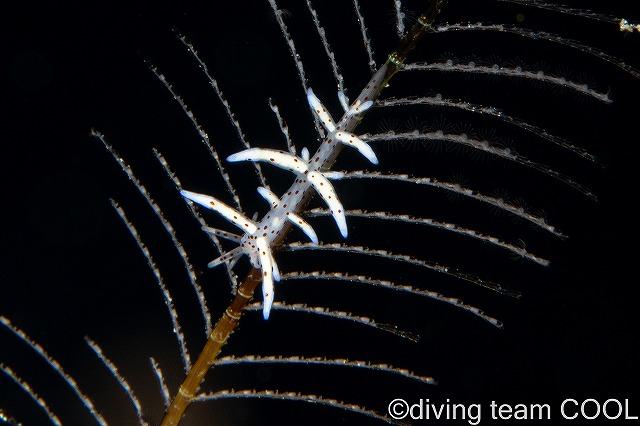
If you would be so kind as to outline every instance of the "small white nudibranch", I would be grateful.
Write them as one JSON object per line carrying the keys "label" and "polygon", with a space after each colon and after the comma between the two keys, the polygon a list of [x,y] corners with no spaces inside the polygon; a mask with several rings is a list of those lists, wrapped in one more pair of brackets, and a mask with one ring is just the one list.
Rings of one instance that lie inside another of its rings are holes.
{"label": "small white nudibranch", "polygon": [[[329,134],[329,138],[333,137],[338,141],[348,146],[355,148],[373,164],[378,164],[377,158],[374,152],[369,145],[354,134],[339,130],[336,126],[330,114],[324,106],[316,96],[310,87],[307,91],[307,98],[309,104]],[[351,105],[351,107],[347,107],[348,101],[343,92],[339,92],[339,98],[347,116],[357,115],[369,109],[373,104],[370,100],[362,103],[358,100]]]}
{"label": "small white nudibranch", "polygon": [[240,246],[223,254],[208,264],[211,268],[228,261],[235,262],[243,254],[248,255],[252,266],[262,270],[263,318],[268,319],[270,311],[274,298],[274,286],[273,281],[280,281],[280,275],[279,270],[271,252],[269,243],[266,237],[260,233],[256,223],[236,210],[213,197],[188,191],[182,190],[181,195],[190,200],[205,207],[215,211],[245,232],[242,237],[213,228],[205,227],[205,231],[230,240],[238,242]]}
{"label": "small white nudibranch", "polygon": [[[243,254],[248,255],[252,266],[262,271],[263,317],[268,319],[274,299],[274,281],[280,281],[280,273],[271,250],[272,236],[277,235],[287,220],[302,230],[314,244],[319,244],[317,234],[311,226],[294,211],[295,205],[282,204],[279,197],[267,188],[259,187],[258,192],[271,206],[271,214],[258,224],[255,217],[251,219],[213,197],[188,191],[180,191],[183,197],[214,211],[244,231],[242,236],[215,228],[203,227],[204,231],[217,236],[238,243],[239,246],[223,254],[209,263],[208,267],[214,267],[222,263],[229,263],[232,267]],[[303,147],[300,157],[285,151],[259,148],[251,148],[226,157],[229,162],[245,161],[270,163],[297,175],[296,185],[311,185],[326,203],[343,237],[347,237],[348,231],[344,209],[329,179],[339,179],[345,176],[341,173],[317,170],[320,157],[318,153],[312,165],[308,149]],[[356,136],[337,127],[330,114],[311,90],[307,90],[307,100],[329,134],[326,145],[320,148],[319,153],[334,141],[356,149],[373,164],[378,164],[378,160],[374,152],[368,144]],[[347,118],[364,112],[374,104],[370,101],[362,102],[358,100],[350,106],[345,93],[339,92],[338,96]],[[306,190],[307,186],[301,186],[296,193]]]}
{"label": "small white nudibranch", "polygon": [[348,234],[345,215],[342,204],[339,200],[332,185],[328,179],[323,176],[322,172],[309,170],[308,162],[303,159],[285,151],[268,149],[255,148],[251,148],[229,156],[227,160],[232,162],[239,161],[266,162],[281,168],[298,174],[302,179],[306,179],[314,188],[323,199],[328,206],[337,224],[342,236],[346,238]]}

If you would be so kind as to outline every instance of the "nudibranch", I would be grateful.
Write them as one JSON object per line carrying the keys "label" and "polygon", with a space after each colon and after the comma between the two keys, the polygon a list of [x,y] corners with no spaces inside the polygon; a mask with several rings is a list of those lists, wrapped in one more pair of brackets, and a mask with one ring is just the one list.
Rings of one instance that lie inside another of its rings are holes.
{"label": "nudibranch", "polygon": [[[296,181],[282,199],[267,188],[259,187],[258,192],[271,206],[269,211],[258,223],[250,219],[240,212],[213,197],[184,190],[180,192],[182,196],[217,213],[243,231],[240,235],[214,228],[204,227],[204,231],[240,244],[235,248],[223,254],[208,264],[209,268],[228,262],[232,267],[242,255],[248,255],[252,267],[262,270],[263,318],[268,319],[274,299],[274,281],[280,281],[280,274],[271,249],[272,243],[279,236],[287,221],[299,227],[314,244],[318,244],[318,237],[313,228],[294,211],[300,207],[305,192],[311,188],[317,192],[327,205],[335,221],[342,236],[346,239],[348,232],[344,209],[329,178],[335,178],[338,174],[321,169],[324,164],[319,161],[323,147],[336,141],[357,150],[373,164],[378,164],[378,160],[374,152],[368,144],[352,133],[346,132],[336,125],[329,113],[310,88],[307,92],[308,103],[328,133],[327,138],[314,157],[310,157],[308,149],[304,148],[300,157],[285,151],[259,148],[252,148],[230,155],[226,160],[231,162],[246,161],[268,163],[296,174]],[[342,121],[368,110],[372,105],[371,101],[362,102],[358,100],[349,106],[345,95],[339,91],[339,100],[345,111]]]}

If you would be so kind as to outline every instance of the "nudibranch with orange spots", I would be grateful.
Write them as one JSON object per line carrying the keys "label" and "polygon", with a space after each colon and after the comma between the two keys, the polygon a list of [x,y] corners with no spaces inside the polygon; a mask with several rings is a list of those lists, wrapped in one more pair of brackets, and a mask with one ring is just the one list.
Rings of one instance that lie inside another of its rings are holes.
{"label": "nudibranch with orange spots", "polygon": [[[214,267],[222,263],[229,263],[232,267],[244,253],[248,256],[253,267],[262,269],[263,317],[268,319],[274,299],[274,281],[280,281],[280,274],[271,250],[271,244],[280,234],[286,222],[290,222],[300,228],[314,244],[318,244],[317,234],[309,224],[295,212],[302,203],[303,195],[310,187],[314,189],[326,203],[335,221],[342,236],[346,239],[348,232],[344,209],[329,178],[339,178],[339,174],[332,172],[319,170],[318,160],[323,149],[326,151],[326,145],[322,144],[313,162],[306,147],[301,151],[301,157],[281,150],[258,148],[251,148],[231,155],[226,159],[231,162],[245,161],[269,163],[295,174],[296,180],[291,188],[281,199],[269,189],[262,187],[258,188],[259,194],[271,205],[271,209],[260,222],[253,221],[235,209],[210,196],[183,190],[181,194],[186,198],[216,212],[245,232],[242,236],[214,228],[204,227],[205,231],[239,244],[239,246],[223,254],[209,263],[208,267]],[[356,149],[373,164],[378,164],[378,159],[369,145],[355,135],[340,129],[311,89],[307,89],[307,101],[327,131],[327,146],[333,140]],[[340,91],[339,98],[345,112],[343,120],[364,112],[372,106],[372,101],[361,102],[357,100],[349,107],[347,97]]]}

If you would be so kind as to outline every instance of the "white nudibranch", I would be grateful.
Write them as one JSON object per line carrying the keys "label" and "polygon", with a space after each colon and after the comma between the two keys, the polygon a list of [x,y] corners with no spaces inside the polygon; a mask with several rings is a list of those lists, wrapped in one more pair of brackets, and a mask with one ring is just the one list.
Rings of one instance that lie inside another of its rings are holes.
{"label": "white nudibranch", "polygon": [[239,161],[267,162],[281,168],[298,174],[301,178],[305,178],[310,183],[323,199],[328,206],[337,224],[342,236],[346,238],[348,234],[345,215],[343,207],[336,194],[332,184],[318,171],[313,171],[309,169],[308,161],[284,151],[278,150],[255,148],[251,148],[229,156],[227,160],[232,162]]}
{"label": "white nudibranch", "polygon": [[[355,148],[372,163],[377,165],[378,161],[376,155],[369,145],[354,134],[343,131],[336,127],[330,114],[313,92],[310,87],[307,91],[307,98],[309,104],[326,129],[329,133],[328,138],[335,137],[336,140],[348,146]],[[373,101],[367,101],[362,103],[358,100],[351,105],[351,107],[347,107],[348,101],[343,92],[339,92],[339,98],[347,116],[357,115],[367,110],[373,105]]]}
{"label": "white nudibranch", "polygon": [[[263,317],[268,319],[274,300],[274,281],[280,281],[280,273],[272,253],[270,244],[287,220],[301,229],[314,244],[318,244],[318,237],[312,226],[294,212],[294,205],[287,207],[275,193],[265,187],[259,187],[258,192],[271,206],[271,216],[267,215],[260,223],[248,218],[235,209],[210,196],[182,190],[180,195],[217,213],[244,231],[243,235],[239,235],[219,229],[204,226],[203,231],[239,244],[236,248],[222,254],[207,265],[211,268],[226,262],[231,268],[243,254],[247,255],[253,267],[262,271]],[[348,233],[344,209],[329,179],[342,179],[344,173],[318,170],[320,154],[311,162],[308,148],[302,148],[301,157],[281,150],[251,148],[231,155],[226,159],[231,162],[243,161],[266,162],[296,174],[296,185],[310,184],[326,203],[343,237],[346,238]],[[337,127],[330,114],[311,90],[307,90],[307,100],[329,134],[326,145],[320,148],[319,153],[334,141],[355,148],[373,164],[378,164],[378,160],[374,152],[368,144],[356,136]],[[361,102],[359,99],[350,106],[345,93],[339,92],[338,96],[347,118],[364,112],[373,105],[372,101]],[[295,193],[306,190],[307,186],[301,186]]]}
{"label": "white nudibranch", "polygon": [[262,282],[263,296],[263,317],[268,320],[270,311],[274,298],[274,288],[273,281],[280,281],[280,275],[279,270],[273,258],[267,238],[262,235],[258,236],[259,232],[257,224],[236,210],[213,197],[188,191],[182,190],[181,195],[194,202],[217,212],[226,219],[245,231],[242,237],[213,228],[205,227],[205,231],[230,240],[238,242],[240,246],[223,254],[209,263],[208,267],[212,268],[226,262],[236,262],[241,255],[247,254],[253,267],[261,269],[263,276]]}

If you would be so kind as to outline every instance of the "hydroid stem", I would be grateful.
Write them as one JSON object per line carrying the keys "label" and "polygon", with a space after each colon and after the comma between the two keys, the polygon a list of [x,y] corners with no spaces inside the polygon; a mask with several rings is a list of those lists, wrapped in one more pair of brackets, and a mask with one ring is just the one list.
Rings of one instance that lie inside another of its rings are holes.
{"label": "hydroid stem", "polygon": [[221,349],[235,329],[245,308],[251,299],[256,288],[262,281],[261,270],[253,268],[238,289],[235,298],[216,324],[198,358],[191,368],[166,412],[161,424],[163,426],[177,426],[187,408],[193,400],[204,379],[204,377],[216,359]]}

